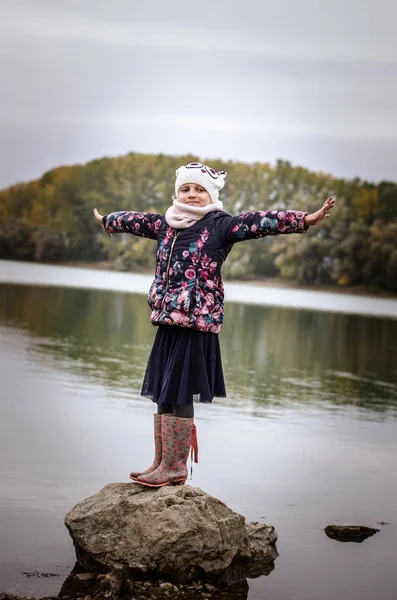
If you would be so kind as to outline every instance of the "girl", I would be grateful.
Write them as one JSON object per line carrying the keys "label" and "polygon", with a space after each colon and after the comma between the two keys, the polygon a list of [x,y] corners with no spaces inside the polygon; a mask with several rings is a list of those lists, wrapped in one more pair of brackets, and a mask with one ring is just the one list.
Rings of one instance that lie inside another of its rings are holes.
{"label": "girl", "polygon": [[232,216],[223,210],[223,204],[219,200],[219,191],[224,187],[226,174],[199,163],[191,163],[176,170],[175,195],[173,202],[164,215],[140,212],[118,212],[103,216],[94,208],[94,214],[110,236],[114,233],[129,233],[157,240],[157,248],[155,278],[149,291],[148,302],[151,309],[151,322],[158,327],[144,378],[141,395],[152,398],[158,408],[154,418],[155,455],[152,465],[144,471],[131,473],[130,478],[141,486],[160,487],[173,483],[184,484],[187,478],[186,462],[190,451],[197,463],[197,440],[194,422],[193,396],[198,394],[200,402],[210,403],[214,397],[225,397],[226,393],[223,375],[218,334],[222,326],[224,293],[221,274],[221,268],[234,244],[244,240],[285,233],[305,233],[308,227],[316,225],[329,216],[328,210],[333,208],[335,200],[329,197],[320,210],[312,214],[298,211],[261,211]]}

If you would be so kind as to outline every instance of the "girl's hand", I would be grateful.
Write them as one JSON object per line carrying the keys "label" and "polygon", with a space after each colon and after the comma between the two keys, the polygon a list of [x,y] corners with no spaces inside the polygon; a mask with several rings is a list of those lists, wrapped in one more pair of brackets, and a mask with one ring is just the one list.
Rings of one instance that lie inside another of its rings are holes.
{"label": "girl's hand", "polygon": [[336,201],[330,196],[324,203],[321,209],[316,212],[309,215],[306,215],[304,221],[306,226],[313,226],[318,224],[324,219],[328,219],[331,215],[327,212],[334,207]]}
{"label": "girl's hand", "polygon": [[107,231],[106,230],[103,224],[103,215],[100,214],[96,208],[94,208],[93,211],[95,217],[101,224],[103,228],[108,234],[111,238],[112,234]]}

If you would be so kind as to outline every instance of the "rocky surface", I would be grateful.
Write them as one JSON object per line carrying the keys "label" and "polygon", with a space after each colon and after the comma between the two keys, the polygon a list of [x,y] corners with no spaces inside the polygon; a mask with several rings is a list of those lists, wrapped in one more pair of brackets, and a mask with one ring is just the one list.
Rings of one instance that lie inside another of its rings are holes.
{"label": "rocky surface", "polygon": [[273,527],[257,523],[246,523],[245,518],[234,512],[221,501],[197,488],[186,486],[168,486],[158,489],[147,488],[131,484],[114,483],[106,486],[96,494],[76,505],[65,518],[65,523],[74,541],[77,558],[89,572],[103,574],[109,571],[123,572],[126,578],[143,577],[154,580],[164,579],[175,584],[184,584],[200,580],[211,584],[228,584],[271,572],[277,554],[276,545],[277,535]]}

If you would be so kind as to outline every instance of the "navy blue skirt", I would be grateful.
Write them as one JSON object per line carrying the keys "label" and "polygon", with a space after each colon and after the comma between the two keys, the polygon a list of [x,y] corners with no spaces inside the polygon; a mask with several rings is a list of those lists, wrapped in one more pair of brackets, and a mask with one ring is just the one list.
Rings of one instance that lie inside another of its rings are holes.
{"label": "navy blue skirt", "polygon": [[155,402],[159,404],[184,405],[193,403],[193,400],[206,403],[210,403],[214,397],[225,397],[226,395],[218,334],[190,329],[186,327],[159,325],[148,362],[141,392],[141,396],[150,397]]}

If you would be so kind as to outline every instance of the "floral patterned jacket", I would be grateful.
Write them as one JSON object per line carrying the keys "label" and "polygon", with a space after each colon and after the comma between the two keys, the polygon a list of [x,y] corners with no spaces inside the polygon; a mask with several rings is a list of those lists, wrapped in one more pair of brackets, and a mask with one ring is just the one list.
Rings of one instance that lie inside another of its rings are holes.
{"label": "floral patterned jacket", "polygon": [[223,324],[224,308],[224,291],[221,274],[221,267],[235,243],[246,240],[284,233],[304,233],[307,229],[304,223],[306,213],[297,211],[273,211],[249,212],[235,217],[223,211],[212,212],[187,229],[174,229],[167,224],[164,216],[158,214],[139,212],[116,212],[103,217],[104,228],[110,233],[128,233],[157,240],[158,244],[157,248],[155,277],[149,291],[148,302],[152,311],[150,319],[154,325],[164,324],[181,326],[215,333],[219,332]]}

